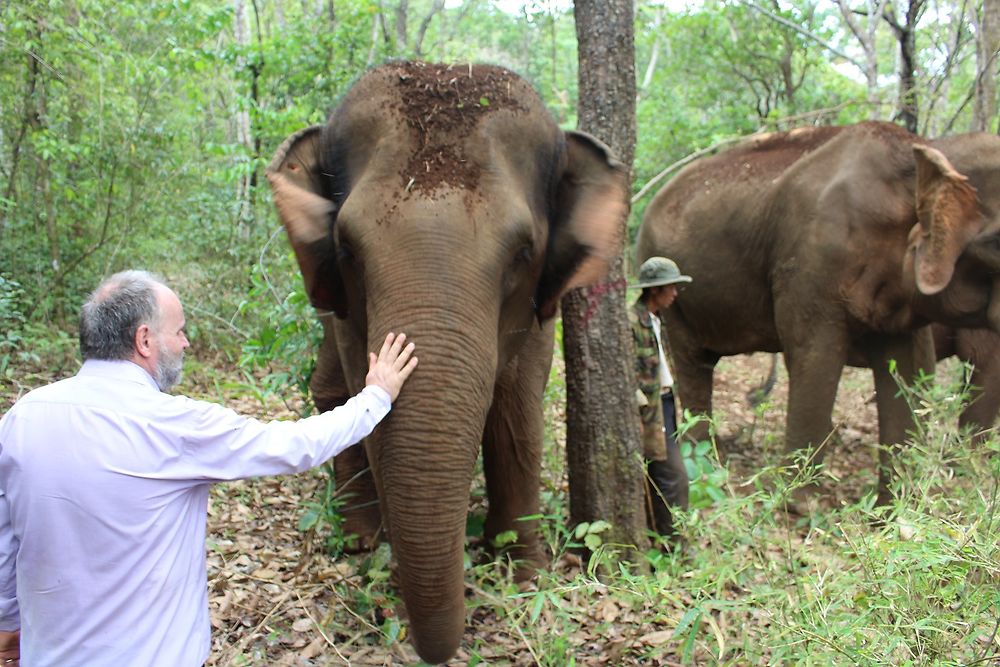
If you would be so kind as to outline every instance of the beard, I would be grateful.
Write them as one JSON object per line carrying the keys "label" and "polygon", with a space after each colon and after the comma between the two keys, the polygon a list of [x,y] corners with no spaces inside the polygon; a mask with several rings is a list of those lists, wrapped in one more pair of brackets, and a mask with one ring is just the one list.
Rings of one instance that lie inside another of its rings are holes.
{"label": "beard", "polygon": [[159,356],[153,378],[161,392],[167,392],[181,381],[184,352],[183,349],[175,355],[171,354],[164,345],[159,347]]}

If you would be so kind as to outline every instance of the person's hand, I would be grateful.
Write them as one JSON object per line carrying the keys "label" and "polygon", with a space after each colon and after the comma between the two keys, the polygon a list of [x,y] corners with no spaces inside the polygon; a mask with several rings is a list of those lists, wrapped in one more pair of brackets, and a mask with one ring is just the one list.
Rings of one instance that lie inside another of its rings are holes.
{"label": "person's hand", "polygon": [[413,371],[418,362],[417,357],[412,354],[415,346],[412,342],[404,346],[406,336],[402,332],[398,336],[390,331],[383,343],[378,355],[369,352],[369,368],[366,378],[366,386],[371,385],[379,386],[389,394],[391,401],[395,401],[403,384]]}
{"label": "person's hand", "polygon": [[0,632],[0,667],[19,667],[19,649],[20,631],[14,631],[12,632]]}

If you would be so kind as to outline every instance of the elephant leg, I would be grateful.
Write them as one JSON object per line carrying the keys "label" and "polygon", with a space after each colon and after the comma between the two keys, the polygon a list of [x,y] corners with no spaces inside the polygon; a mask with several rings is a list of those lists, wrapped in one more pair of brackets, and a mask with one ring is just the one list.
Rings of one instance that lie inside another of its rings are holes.
{"label": "elephant leg", "polygon": [[891,499],[889,488],[892,477],[892,466],[895,453],[905,441],[914,424],[914,416],[907,402],[900,396],[896,380],[890,372],[890,363],[894,359],[899,377],[909,385],[920,373],[931,375],[934,371],[934,344],[929,327],[924,327],[908,335],[881,337],[865,347],[873,374],[878,412],[880,446],[879,451],[879,474],[877,502],[881,505],[887,504]]}
{"label": "elephant leg", "polygon": [[[334,458],[333,466],[338,495],[344,502],[343,514],[344,520],[343,531],[346,536],[354,535],[345,546],[345,551],[352,552],[369,549],[376,543],[381,521],[374,478],[369,467],[364,447],[357,446],[349,448]],[[328,411],[346,402],[352,395],[345,377],[336,343],[336,336],[329,318],[324,318],[324,338],[319,351],[316,368],[311,379],[310,387],[314,402],[320,412]]]}
{"label": "elephant leg", "polygon": [[[709,418],[712,416],[712,400],[714,369],[721,356],[703,349],[685,328],[668,322],[667,333],[675,384],[674,393],[681,410]],[[683,439],[695,442],[709,439],[711,428],[710,422],[706,419],[695,424],[685,432]]]}
{"label": "elephant leg", "polygon": [[958,339],[957,355],[961,359],[971,364],[973,368],[969,378],[971,386],[969,404],[960,416],[959,424],[963,427],[967,426],[972,429],[975,442],[980,443],[984,441],[995,424],[1000,406],[1000,336],[989,330],[960,330],[957,335]]}
{"label": "elephant leg", "polygon": [[799,329],[806,332],[800,336],[783,336],[785,362],[789,379],[789,393],[786,422],[786,454],[790,457],[798,455],[804,447],[814,447],[811,462],[816,465],[822,463],[827,445],[833,431],[832,413],[841,374],[847,358],[847,338],[838,326],[831,329],[814,331]]}
{"label": "elephant leg", "polygon": [[972,430],[974,443],[983,443],[994,426],[1000,406],[1000,360],[989,360],[981,364],[977,364],[973,369],[969,379],[972,388],[970,392],[970,402],[960,416],[959,423],[960,427],[968,427]]}
{"label": "elephant leg", "polygon": [[515,578],[520,582],[529,579],[543,562],[538,537],[537,520],[521,520],[521,517],[538,515],[544,421],[542,411],[542,396],[551,362],[551,346],[544,347],[544,337],[540,342],[543,346],[540,351],[529,340],[528,349],[523,352],[504,370],[496,386],[492,405],[486,419],[483,442],[483,459],[488,498],[488,509],[484,534],[490,540],[507,531],[517,531],[517,540],[511,552],[516,564]]}

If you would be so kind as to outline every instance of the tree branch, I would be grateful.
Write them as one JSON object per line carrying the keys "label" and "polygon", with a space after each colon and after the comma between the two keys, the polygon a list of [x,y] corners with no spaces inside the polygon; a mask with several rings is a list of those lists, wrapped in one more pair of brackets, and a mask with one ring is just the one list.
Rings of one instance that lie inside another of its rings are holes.
{"label": "tree branch", "polygon": [[846,60],[860,69],[864,70],[864,65],[845,53],[829,42],[797,25],[781,16],[776,14],[765,8],[759,6],[750,0],[739,0],[746,6],[764,15],[770,19],[778,23],[795,31],[810,40],[815,42],[832,53]]}

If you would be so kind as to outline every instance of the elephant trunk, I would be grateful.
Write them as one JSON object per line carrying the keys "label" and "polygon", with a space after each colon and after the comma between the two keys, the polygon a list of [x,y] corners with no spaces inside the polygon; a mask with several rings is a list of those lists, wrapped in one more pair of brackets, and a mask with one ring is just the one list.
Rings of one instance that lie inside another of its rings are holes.
{"label": "elephant trunk", "polygon": [[[382,503],[410,625],[411,640],[422,659],[433,664],[449,660],[457,650],[464,631],[464,543],[469,491],[490,401],[496,369],[495,336],[472,333],[478,329],[466,321],[467,328],[441,327],[456,315],[439,311],[429,318],[407,322],[401,327],[418,346],[419,366],[402,391],[385,422],[380,427],[377,441],[369,455],[379,481]],[[388,330],[375,320],[369,329],[376,338]],[[429,320],[435,324],[421,327]]]}

